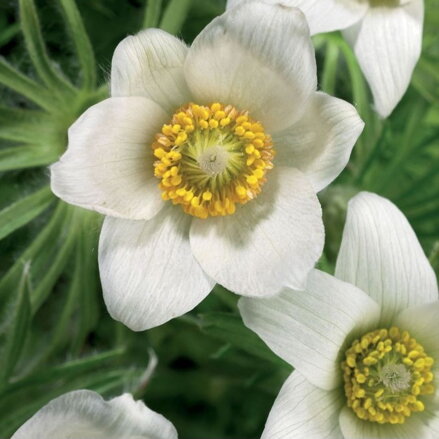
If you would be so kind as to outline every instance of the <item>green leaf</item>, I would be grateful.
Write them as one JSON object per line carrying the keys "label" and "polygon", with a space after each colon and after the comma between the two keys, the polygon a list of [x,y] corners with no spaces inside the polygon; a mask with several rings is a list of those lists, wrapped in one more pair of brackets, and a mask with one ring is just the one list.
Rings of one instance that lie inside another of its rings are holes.
{"label": "green leaf", "polygon": [[41,213],[49,206],[54,199],[50,187],[46,186],[38,191],[12,204],[0,211],[0,239],[1,239],[23,226],[39,215]]}
{"label": "green leaf", "polygon": [[45,88],[21,73],[9,64],[4,58],[0,57],[0,83],[23,96],[43,108],[49,110],[53,108],[53,99]]}
{"label": "green leaf", "polygon": [[93,88],[96,84],[96,62],[92,46],[90,41],[82,19],[74,0],[59,0],[63,10],[70,34],[72,38],[81,67],[80,71],[83,77],[83,87],[87,89]]}
{"label": "green leaf", "polygon": [[0,171],[6,171],[22,169],[33,167],[46,166],[52,163],[58,159],[59,154],[56,150],[45,148],[39,145],[24,145],[22,146],[16,146],[3,149],[0,149]]}
{"label": "green leaf", "polygon": [[0,32],[0,47],[7,44],[11,40],[19,33],[20,29],[20,27],[18,23],[14,23],[14,24],[8,26]]}
{"label": "green leaf", "polygon": [[321,82],[321,87],[323,91],[331,95],[334,95],[335,89],[337,68],[338,66],[339,48],[333,41],[329,40],[326,47],[325,61],[324,63]]}
{"label": "green leaf", "polygon": [[192,0],[171,0],[166,8],[162,19],[160,24],[160,28],[172,34],[176,35],[180,32],[192,5]]}
{"label": "green leaf", "polygon": [[213,312],[206,314],[199,315],[198,323],[202,331],[209,335],[232,345],[256,357],[290,368],[290,366],[274,354],[256,334],[246,327],[244,325],[240,317],[232,314],[226,313]]}
{"label": "green leaf", "polygon": [[40,24],[34,2],[34,0],[19,0],[20,20],[22,30],[29,55],[36,70],[39,76],[46,85],[52,90],[60,92],[66,95],[68,91],[72,92],[73,88],[70,83],[54,66],[48,55],[41,31]]}
{"label": "green leaf", "polygon": [[29,265],[25,265],[23,271],[22,277],[18,287],[18,291],[15,304],[12,309],[8,309],[7,325],[3,321],[2,336],[6,338],[6,342],[1,356],[0,367],[0,387],[5,385],[13,371],[25,344],[31,320],[29,292]]}
{"label": "green leaf", "polygon": [[154,28],[158,26],[161,10],[163,0],[147,0],[146,8],[144,17],[143,28]]}
{"label": "green leaf", "polygon": [[[35,285],[31,299],[32,313],[35,313],[46,300],[49,296],[53,287],[63,271],[68,262],[74,248],[75,243],[77,239],[78,230],[75,226],[75,219],[73,216],[72,220],[57,238],[58,243],[58,247],[55,254],[51,259],[50,264],[46,269],[43,277],[38,284]],[[76,211],[73,213],[77,213],[81,211]]]}
{"label": "green leaf", "polygon": [[[23,266],[30,262],[30,276],[34,285],[39,285],[42,281],[49,273],[59,249],[65,243],[72,221],[72,214],[74,209],[64,203],[59,202],[49,222],[37,236],[9,270],[5,274],[0,281],[0,310],[4,301],[8,301],[12,292],[16,292],[16,285],[20,282]],[[34,300],[31,296],[31,302]]]}

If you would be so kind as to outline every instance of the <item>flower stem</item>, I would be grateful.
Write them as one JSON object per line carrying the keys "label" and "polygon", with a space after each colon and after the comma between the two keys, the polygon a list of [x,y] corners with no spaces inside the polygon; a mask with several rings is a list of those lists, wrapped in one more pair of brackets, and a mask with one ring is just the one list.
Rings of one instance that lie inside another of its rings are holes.
{"label": "flower stem", "polygon": [[162,19],[160,24],[160,28],[174,35],[179,34],[184,23],[188,13],[192,5],[192,0],[171,0],[168,5],[165,11]]}
{"label": "flower stem", "polygon": [[143,28],[149,28],[154,27],[158,27],[161,10],[163,0],[147,0],[147,4],[146,6],[143,24]]}

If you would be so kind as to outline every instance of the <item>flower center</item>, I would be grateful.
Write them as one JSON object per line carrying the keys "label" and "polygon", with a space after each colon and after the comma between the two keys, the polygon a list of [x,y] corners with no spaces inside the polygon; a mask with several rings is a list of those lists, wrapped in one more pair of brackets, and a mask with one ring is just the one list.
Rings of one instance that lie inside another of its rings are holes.
{"label": "flower center", "polygon": [[234,214],[237,204],[244,204],[256,197],[260,192],[266,180],[266,174],[273,166],[272,161],[275,154],[271,137],[265,133],[262,124],[253,120],[246,111],[238,111],[234,106],[217,103],[207,106],[190,103],[181,108],[174,114],[170,123],[163,126],[161,132],[157,134],[152,146],[154,155],[157,159],[154,165],[155,176],[160,179],[159,187],[164,200],[172,200],[173,204],[180,204],[186,213],[201,218]]}
{"label": "flower center", "polygon": [[344,374],[344,387],[348,404],[360,419],[381,423],[402,424],[414,412],[422,412],[425,408],[421,399],[425,395],[434,393],[435,389],[433,383],[434,375],[431,370],[434,360],[425,353],[423,347],[406,331],[401,331],[397,326],[389,329],[380,329],[366,334],[354,341],[350,348],[346,352],[342,367]]}

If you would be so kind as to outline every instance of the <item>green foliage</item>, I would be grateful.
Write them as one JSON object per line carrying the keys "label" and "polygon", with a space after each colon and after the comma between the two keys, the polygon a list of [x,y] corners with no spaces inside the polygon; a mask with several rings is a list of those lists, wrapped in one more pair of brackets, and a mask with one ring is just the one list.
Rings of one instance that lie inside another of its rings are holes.
{"label": "green foliage", "polygon": [[[64,204],[50,193],[47,167],[65,151],[67,129],[84,110],[107,96],[106,83],[112,52],[120,39],[145,27],[159,26],[190,43],[204,26],[224,9],[225,1],[218,0],[138,0],[57,0],[52,2],[22,0],[0,7],[0,97],[0,318],[0,437],[6,437],[49,400],[70,390],[87,387],[109,397],[128,390],[174,422],[182,438],[236,437],[258,437],[271,405],[290,368],[270,351],[257,336],[244,327],[238,313],[236,296],[218,286],[208,298],[188,315],[145,333],[133,333],[109,317],[103,302],[97,267],[97,245],[101,219],[98,215]],[[439,39],[438,35],[439,11],[432,0],[426,2],[427,10],[423,53],[407,95],[388,120],[380,120],[373,110],[369,90],[351,50],[338,32],[314,37],[318,57],[320,86],[324,90],[354,103],[366,124],[348,167],[333,185],[321,194],[327,237],[326,249],[319,266],[326,271],[332,271],[340,239],[348,199],[360,190],[375,191],[393,200],[409,218],[434,266],[438,270],[439,182]],[[142,376],[147,366],[149,348],[158,357],[158,365],[151,379],[144,383]]]}

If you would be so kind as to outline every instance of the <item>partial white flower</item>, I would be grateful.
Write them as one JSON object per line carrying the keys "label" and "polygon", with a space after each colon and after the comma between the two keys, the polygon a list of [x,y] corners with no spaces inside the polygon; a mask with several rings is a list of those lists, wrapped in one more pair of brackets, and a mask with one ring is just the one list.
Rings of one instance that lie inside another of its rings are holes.
{"label": "partial white flower", "polygon": [[376,195],[363,192],[350,201],[335,277],[317,270],[311,272],[305,292],[286,290],[274,298],[260,299],[241,298],[238,304],[245,324],[259,335],[275,353],[294,366],[295,370],[285,383],[271,410],[262,439],[433,439],[439,437],[439,409],[436,390],[439,379],[439,307],[437,282],[433,271],[412,229],[403,214],[389,201]]}
{"label": "partial white flower", "polygon": [[151,410],[140,401],[134,401],[130,394],[126,394],[107,401],[103,400],[101,396],[94,392],[86,390],[78,390],[63,395],[53,400],[41,409],[22,426],[18,430],[10,439],[147,439],[177,439],[177,433],[173,425],[161,415]]}
{"label": "partial white flower", "polygon": [[[283,4],[300,8],[306,16],[310,26],[311,34],[315,34],[337,30],[342,30],[347,42],[352,46],[362,70],[371,88],[374,98],[376,110],[383,117],[389,116],[404,94],[410,82],[413,71],[421,53],[424,11],[424,0],[283,0]],[[228,0],[228,8],[241,4],[253,2],[255,0]],[[277,0],[264,0],[270,4]]]}
{"label": "partial white flower", "polygon": [[211,22],[189,48],[178,39],[160,30],[150,29],[122,41],[116,49],[112,63],[111,98],[92,107],[70,128],[68,150],[51,169],[53,191],[65,201],[106,215],[100,239],[99,262],[105,301],[112,316],[134,330],[144,330],[161,324],[192,309],[219,283],[238,294],[261,297],[274,295],[284,287],[301,288],[322,251],[324,236],[320,207],[316,193],[333,181],[346,165],[353,147],[363,128],[363,123],[351,104],[316,91],[316,71],[315,58],[306,21],[299,9],[258,2],[234,8]]}

